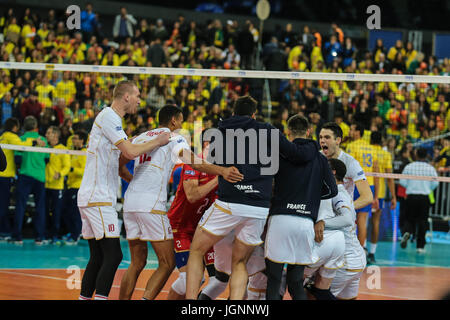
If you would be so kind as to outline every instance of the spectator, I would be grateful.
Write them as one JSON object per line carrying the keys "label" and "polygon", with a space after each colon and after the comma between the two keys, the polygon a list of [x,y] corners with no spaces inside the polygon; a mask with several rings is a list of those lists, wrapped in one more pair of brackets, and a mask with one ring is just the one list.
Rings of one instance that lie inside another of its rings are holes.
{"label": "spectator", "polygon": [[[60,235],[61,215],[64,185],[65,176],[70,172],[70,155],[66,154],[50,154],[49,160],[45,169],[45,182],[46,212],[46,218],[50,223],[50,228],[47,232],[47,239],[51,241],[52,244],[62,245]],[[56,149],[66,149],[66,147],[60,143],[60,137],[61,133],[59,128],[55,126],[50,126],[46,132],[46,138],[51,148]]]}
{"label": "spectator", "polygon": [[221,56],[223,60],[224,58],[224,65],[226,69],[234,69],[238,68],[240,64],[241,58],[240,54],[236,51],[235,47],[232,43],[222,52]]}
{"label": "spectator", "polygon": [[381,54],[384,54],[385,57],[387,53],[386,47],[385,49],[383,42],[383,39],[379,38],[376,40],[376,44],[372,52],[372,56],[374,57],[374,61],[375,63],[379,63]]}
{"label": "spectator", "polygon": [[335,35],[338,41],[343,45],[344,43],[344,34],[341,28],[340,29],[336,23],[332,23],[331,25],[332,31],[332,35]]}
{"label": "spectator", "polygon": [[330,66],[333,61],[333,60],[338,59],[341,57],[342,53],[342,48],[335,35],[332,35],[329,42],[325,43],[324,49],[325,61],[327,66]]}
{"label": "spectator", "polygon": [[[14,159],[14,150],[4,149],[4,153],[6,161],[6,169],[0,172],[0,204],[1,202],[0,211],[0,240],[11,240],[11,227],[8,215],[11,193],[10,191],[12,186],[13,180],[16,176],[16,167]],[[4,131],[0,137],[0,144],[6,144],[28,146],[45,146],[45,141],[38,139],[29,139],[22,141],[17,134],[20,128],[20,121],[16,118],[8,118],[4,124]]]}
{"label": "spectator", "polygon": [[350,65],[355,58],[356,56],[356,50],[354,46],[353,45],[351,38],[347,37],[345,41],[345,45],[343,49],[343,63],[342,61],[343,68],[345,68]]}
{"label": "spectator", "polygon": [[[22,245],[22,229],[27,200],[30,193],[34,193],[35,211],[33,219],[35,234],[35,245],[42,245],[47,244],[45,237],[45,165],[46,167],[45,159],[49,158],[49,153],[21,152],[15,152],[16,155],[21,156],[21,163],[17,182],[16,201],[16,210],[14,218],[14,225],[12,235],[12,242],[18,245]],[[27,116],[24,121],[25,134],[20,139],[25,142],[28,138],[44,140],[47,147],[47,140],[38,134],[38,122],[36,118],[32,116]]]}
{"label": "spectator", "polygon": [[14,100],[10,92],[8,90],[0,100],[0,121],[1,125],[5,124],[6,120],[12,117],[17,117],[18,113]]}
{"label": "spectator", "polygon": [[297,43],[297,39],[292,27],[292,25],[291,23],[287,23],[285,29],[281,35],[281,37],[279,40],[280,42],[284,42],[285,43],[287,47],[291,48]]}
{"label": "spectator", "polygon": [[151,63],[147,66],[154,67],[160,67],[166,64],[166,55],[162,46],[161,45],[161,38],[156,38],[156,39],[150,47],[147,53],[147,61]]}
{"label": "spectator", "polygon": [[402,40],[396,40],[396,42],[395,46],[391,47],[388,52],[387,57],[390,61],[394,62],[396,59],[398,53],[400,53],[402,57],[403,56],[407,53],[403,47],[403,43]]}
{"label": "spectator", "polygon": [[303,28],[303,33],[301,37],[301,42],[303,43],[304,47],[304,49],[307,55],[310,55],[314,44],[316,40],[314,36],[310,31],[310,29],[308,25],[305,25]]}
{"label": "spectator", "polygon": [[137,24],[136,19],[132,15],[127,13],[127,9],[124,7],[120,7],[120,14],[116,16],[113,28],[113,37],[119,42],[123,42],[126,38],[134,36],[133,26]]}
{"label": "spectator", "polygon": [[85,9],[86,10],[81,11],[81,30],[83,34],[83,38],[86,39],[90,39],[92,35],[96,35],[97,26],[98,26],[97,16],[93,11],[93,7],[92,3],[87,3]]}
{"label": "spectator", "polygon": [[27,116],[32,116],[39,121],[41,112],[43,108],[43,106],[38,100],[38,93],[35,91],[31,91],[29,97],[24,101],[20,107],[21,122],[22,120],[22,123]]}
{"label": "spectator", "polygon": [[160,17],[156,22],[156,26],[154,32],[154,37],[157,38],[161,39],[161,41],[165,41],[168,38],[169,34],[166,28],[163,23],[163,21]]}
{"label": "spectator", "polygon": [[[70,155],[70,170],[68,174],[67,184],[67,188],[64,193],[63,200],[63,204],[62,217],[66,224],[67,229],[71,235],[65,242],[66,245],[76,245],[80,237],[82,224],[79,210],[77,204],[77,199],[78,189],[80,188],[86,162],[86,156],[80,155]],[[73,143],[73,150],[86,151],[87,133],[84,131],[80,130],[75,132],[72,139]]]}

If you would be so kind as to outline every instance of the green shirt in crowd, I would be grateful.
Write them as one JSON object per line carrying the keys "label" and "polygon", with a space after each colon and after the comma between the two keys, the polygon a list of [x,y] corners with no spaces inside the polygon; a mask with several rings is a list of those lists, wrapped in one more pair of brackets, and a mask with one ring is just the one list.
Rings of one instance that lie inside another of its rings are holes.
{"label": "green shirt in crowd", "polygon": [[[22,156],[22,160],[19,173],[33,178],[41,182],[45,183],[45,172],[46,164],[45,159],[49,157],[49,153],[31,152],[24,152],[21,151],[14,154]],[[47,141],[44,137],[40,136],[38,132],[32,131],[28,131],[19,138],[24,141],[28,138],[36,139],[39,137],[46,142],[46,148],[48,145]]]}

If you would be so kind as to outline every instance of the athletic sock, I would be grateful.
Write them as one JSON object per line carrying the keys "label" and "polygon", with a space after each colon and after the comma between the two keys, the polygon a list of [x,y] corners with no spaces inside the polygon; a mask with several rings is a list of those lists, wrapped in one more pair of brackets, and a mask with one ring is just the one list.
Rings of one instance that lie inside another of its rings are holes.
{"label": "athletic sock", "polygon": [[94,300],[108,300],[108,297],[102,295],[96,294],[95,293]]}
{"label": "athletic sock", "polygon": [[92,298],[82,296],[81,294],[78,299],[79,300],[92,300]]}
{"label": "athletic sock", "polygon": [[370,250],[370,254],[374,254],[376,253],[376,249],[377,245],[376,243],[371,243]]}

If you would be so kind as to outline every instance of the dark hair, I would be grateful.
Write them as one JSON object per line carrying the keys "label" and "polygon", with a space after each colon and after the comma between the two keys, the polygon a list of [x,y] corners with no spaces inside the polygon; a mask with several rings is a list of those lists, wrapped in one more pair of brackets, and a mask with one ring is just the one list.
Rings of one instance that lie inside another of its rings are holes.
{"label": "dark hair", "polygon": [[59,127],[52,125],[53,126],[49,126],[47,130],[50,129],[59,136],[58,137],[58,138],[61,137],[61,131]]}
{"label": "dark hair", "polygon": [[30,115],[26,117],[25,116],[24,123],[24,130],[26,131],[30,131],[36,129],[38,126],[38,122],[36,118],[34,116]]}
{"label": "dark hair", "polygon": [[257,102],[255,99],[248,95],[240,97],[235,101],[233,110],[235,115],[244,116],[251,116],[256,112],[257,108]]}
{"label": "dark hair", "polygon": [[361,139],[363,137],[365,128],[364,127],[362,124],[357,122],[357,123],[352,124],[355,125],[355,130],[358,131],[359,131]]}
{"label": "dark hair", "polygon": [[74,134],[78,136],[80,140],[83,140],[83,144],[86,144],[88,135],[87,134],[85,131],[80,129],[80,130],[75,131]]}
{"label": "dark hair", "polygon": [[309,127],[309,122],[306,117],[297,114],[289,118],[287,124],[290,131],[296,136],[301,136],[305,135]]}
{"label": "dark hair", "polygon": [[337,181],[343,181],[347,171],[346,168],[345,164],[341,160],[334,158],[329,158],[328,161],[332,170],[335,171],[335,176]]}
{"label": "dark hair", "polygon": [[12,117],[10,118],[9,118],[5,121],[4,126],[5,131],[12,131],[12,130],[16,125],[19,129],[20,127],[20,123],[18,119],[13,117]]}
{"label": "dark hair", "polygon": [[336,139],[337,138],[343,138],[343,132],[341,128],[337,123],[333,122],[327,122],[329,123],[325,123],[322,127],[322,129],[327,129],[332,131]]}
{"label": "dark hair", "polygon": [[370,144],[379,145],[381,145],[382,141],[382,135],[381,133],[377,131],[372,131],[374,132],[371,132],[370,140]]}
{"label": "dark hair", "polygon": [[427,151],[426,149],[421,147],[422,148],[418,148],[416,152],[418,159],[421,159],[422,160],[427,158]]}
{"label": "dark hair", "polygon": [[182,113],[182,110],[178,107],[176,105],[168,104],[161,108],[159,112],[159,124],[164,126],[168,125],[172,118],[178,116],[178,114]]}

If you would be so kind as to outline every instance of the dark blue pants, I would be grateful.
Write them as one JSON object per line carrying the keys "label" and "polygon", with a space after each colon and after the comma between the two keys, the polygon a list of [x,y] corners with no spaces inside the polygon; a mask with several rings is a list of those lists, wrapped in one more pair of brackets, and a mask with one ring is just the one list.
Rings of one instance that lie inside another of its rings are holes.
{"label": "dark blue pants", "polygon": [[45,196],[46,200],[46,218],[49,223],[48,233],[47,234],[47,238],[51,239],[55,238],[59,238],[59,235],[61,223],[61,213],[63,201],[63,190],[47,189],[44,191],[46,192]]}
{"label": "dark blue pants", "polygon": [[10,222],[8,217],[10,200],[11,194],[11,187],[13,178],[0,177],[0,236],[11,236],[11,227]]}
{"label": "dark blue pants", "polygon": [[63,200],[62,219],[67,228],[71,235],[71,238],[76,241],[81,234],[82,224],[81,218],[79,210],[77,203],[77,197],[78,189],[67,189],[64,193]]}
{"label": "dark blue pants", "polygon": [[45,184],[31,177],[24,175],[19,175],[17,183],[16,194],[16,211],[14,219],[14,225],[12,237],[15,240],[22,240],[22,230],[27,200],[30,194],[33,193],[35,202],[35,213],[33,220],[36,241],[44,240],[45,232]]}

